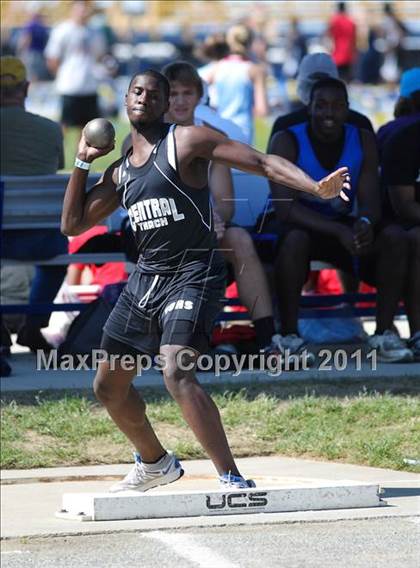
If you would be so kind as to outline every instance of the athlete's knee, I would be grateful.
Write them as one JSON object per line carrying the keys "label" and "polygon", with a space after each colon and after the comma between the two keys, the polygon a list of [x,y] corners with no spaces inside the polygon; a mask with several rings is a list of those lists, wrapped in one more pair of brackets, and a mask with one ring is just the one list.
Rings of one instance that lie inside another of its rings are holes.
{"label": "athlete's knee", "polygon": [[176,363],[170,364],[167,367],[163,372],[166,385],[171,390],[178,390],[187,386],[194,380],[194,372],[187,367],[180,366]]}
{"label": "athlete's knee", "polygon": [[226,237],[229,244],[236,247],[245,247],[252,243],[252,238],[246,230],[241,227],[229,227],[226,232]]}
{"label": "athlete's knee", "polygon": [[175,399],[181,396],[192,384],[196,384],[195,374],[196,360],[196,355],[194,351],[187,349],[173,349],[169,348],[165,354],[165,365],[163,372],[165,383],[168,390]]}
{"label": "athlete's knee", "polygon": [[231,227],[226,232],[226,241],[227,248],[231,249],[232,254],[238,259],[242,259],[248,258],[253,256],[257,256],[256,250],[253,242],[251,237],[244,228],[236,227]]}
{"label": "athlete's knee", "polygon": [[125,385],[118,384],[114,379],[113,373],[115,373],[115,371],[100,369],[96,375],[93,384],[94,393],[97,399],[103,404],[108,407],[111,406],[117,406],[126,399],[128,393],[129,385],[123,384]]}
{"label": "athlete's knee", "polygon": [[96,376],[94,380],[93,387],[94,393],[96,397],[100,402],[106,406],[108,406],[115,402],[116,398],[119,398],[118,394],[109,382],[104,381]]}

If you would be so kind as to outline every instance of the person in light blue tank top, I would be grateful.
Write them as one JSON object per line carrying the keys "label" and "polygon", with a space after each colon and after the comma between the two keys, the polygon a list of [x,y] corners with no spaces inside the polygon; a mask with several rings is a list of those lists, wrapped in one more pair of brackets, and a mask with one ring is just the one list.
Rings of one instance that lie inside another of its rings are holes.
{"label": "person in light blue tank top", "polygon": [[305,344],[298,332],[299,297],[308,274],[311,259],[325,261],[367,283],[377,287],[376,334],[368,339],[371,348],[376,349],[379,361],[412,361],[412,353],[392,330],[394,319],[402,293],[407,267],[407,245],[402,229],[396,225],[385,225],[381,218],[378,176],[378,159],[374,134],[346,123],[348,112],[347,88],[340,80],[328,78],[314,84],[309,105],[309,120],[278,133],[273,137],[270,151],[292,161],[314,179],[319,179],[343,163],[348,166],[352,182],[352,189],[346,193],[350,201],[339,203],[334,198],[323,203],[316,197],[300,193],[292,197],[289,188],[271,182],[272,200],[276,210],[277,228],[280,238],[276,262],[277,290],[281,318],[283,347],[297,353],[305,352]]}
{"label": "person in light blue tank top", "polygon": [[228,30],[226,39],[230,49],[230,54],[214,65],[205,79],[214,86],[217,109],[221,116],[234,122],[243,130],[247,143],[252,143],[254,134],[254,116],[263,116],[267,115],[266,76],[265,69],[260,65],[253,62],[248,58],[247,53],[252,41],[252,35],[249,29],[242,25],[237,25]]}
{"label": "person in light blue tank top", "polygon": [[253,84],[250,77],[250,69],[251,63],[242,59],[238,56],[230,56],[221,61],[217,67],[216,76],[216,89],[218,105],[218,110],[222,117],[233,120],[243,131],[248,142],[252,141],[254,129],[253,122],[254,93]]}

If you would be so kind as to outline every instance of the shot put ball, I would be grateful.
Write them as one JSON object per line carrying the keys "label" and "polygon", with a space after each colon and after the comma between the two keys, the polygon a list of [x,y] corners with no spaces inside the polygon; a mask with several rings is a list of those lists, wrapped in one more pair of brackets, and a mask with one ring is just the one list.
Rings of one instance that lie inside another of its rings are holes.
{"label": "shot put ball", "polygon": [[84,132],[87,143],[97,149],[102,149],[111,145],[115,137],[115,131],[113,125],[107,120],[102,118],[98,118],[92,120],[85,125]]}

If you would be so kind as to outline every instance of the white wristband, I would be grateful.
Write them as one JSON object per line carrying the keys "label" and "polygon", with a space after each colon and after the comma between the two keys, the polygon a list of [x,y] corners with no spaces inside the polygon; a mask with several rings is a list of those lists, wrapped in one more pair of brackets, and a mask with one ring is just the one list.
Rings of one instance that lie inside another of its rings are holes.
{"label": "white wristband", "polygon": [[75,162],[75,167],[88,171],[90,168],[90,166],[91,164],[87,162],[81,160],[76,157]]}
{"label": "white wristband", "polygon": [[370,225],[372,225],[372,223],[368,217],[364,216],[363,216],[359,218],[360,221],[364,221],[366,223]]}

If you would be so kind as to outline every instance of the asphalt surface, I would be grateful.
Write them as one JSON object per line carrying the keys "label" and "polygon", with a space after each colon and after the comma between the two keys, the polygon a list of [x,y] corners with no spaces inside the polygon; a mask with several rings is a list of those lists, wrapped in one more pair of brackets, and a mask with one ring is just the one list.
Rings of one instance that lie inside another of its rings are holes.
{"label": "asphalt surface", "polygon": [[[367,508],[203,517],[148,519],[129,521],[84,522],[56,518],[53,514],[60,508],[63,492],[105,492],[111,483],[125,474],[130,466],[126,464],[104,466],[2,471],[1,490],[2,552],[2,567],[110,567],[173,568],[197,568],[322,567],[417,568],[420,555],[420,474],[334,463],[277,457],[267,458],[252,458],[239,460],[241,470],[246,477],[273,476],[285,484],[315,483],[319,480],[350,480],[376,483],[383,489],[384,506]],[[12,356],[13,376],[1,380],[1,390],[6,393],[53,389],[91,388],[93,371],[66,372],[62,370],[36,371],[33,355],[20,353]],[[365,360],[361,368],[333,369],[325,371],[317,367],[309,372],[294,372],[278,379],[297,380],[317,379],[363,381],[367,384],[372,380],[394,381],[400,379],[417,386],[420,375],[420,365],[379,365],[375,372]],[[214,470],[208,460],[184,462],[186,476],[172,487],[186,483],[200,488],[214,481]],[[212,373],[202,373],[201,381],[208,384],[246,382],[263,382],[274,380],[262,372],[244,372],[239,378],[227,373],[217,380]],[[156,386],[162,382],[161,374],[150,372],[136,379],[137,384]]]}
{"label": "asphalt surface", "polygon": [[[8,539],[103,533],[182,529],[198,527],[274,524],[282,524],[291,522],[336,521],[358,519],[420,516],[420,474],[327,462],[272,456],[268,457],[237,459],[238,465],[244,476],[254,479],[261,488],[267,480],[272,486],[285,487],[313,486],[323,482],[345,480],[379,485],[385,492],[382,496],[385,503],[377,507],[329,510],[209,516],[108,521],[80,521],[55,517],[55,512],[62,508],[63,493],[97,493],[106,492],[115,479],[121,478],[132,466],[125,465],[61,468],[42,470],[19,470],[2,472],[1,499],[1,525],[2,537]],[[182,461],[186,475],[175,483],[149,492],[164,490],[171,492],[187,490],[218,489],[214,468],[209,460]]]}
{"label": "asphalt surface", "polygon": [[298,568],[323,567],[376,568],[417,568],[420,555],[420,528],[419,519],[410,517],[306,524],[299,523],[277,526],[257,526],[221,527],[194,529],[93,535],[44,539],[7,541],[3,543],[1,559],[3,568],[24,568],[28,567],[65,568],[80,566],[91,568],[117,567],[170,568],[177,566],[184,568],[257,568],[277,567]]}

